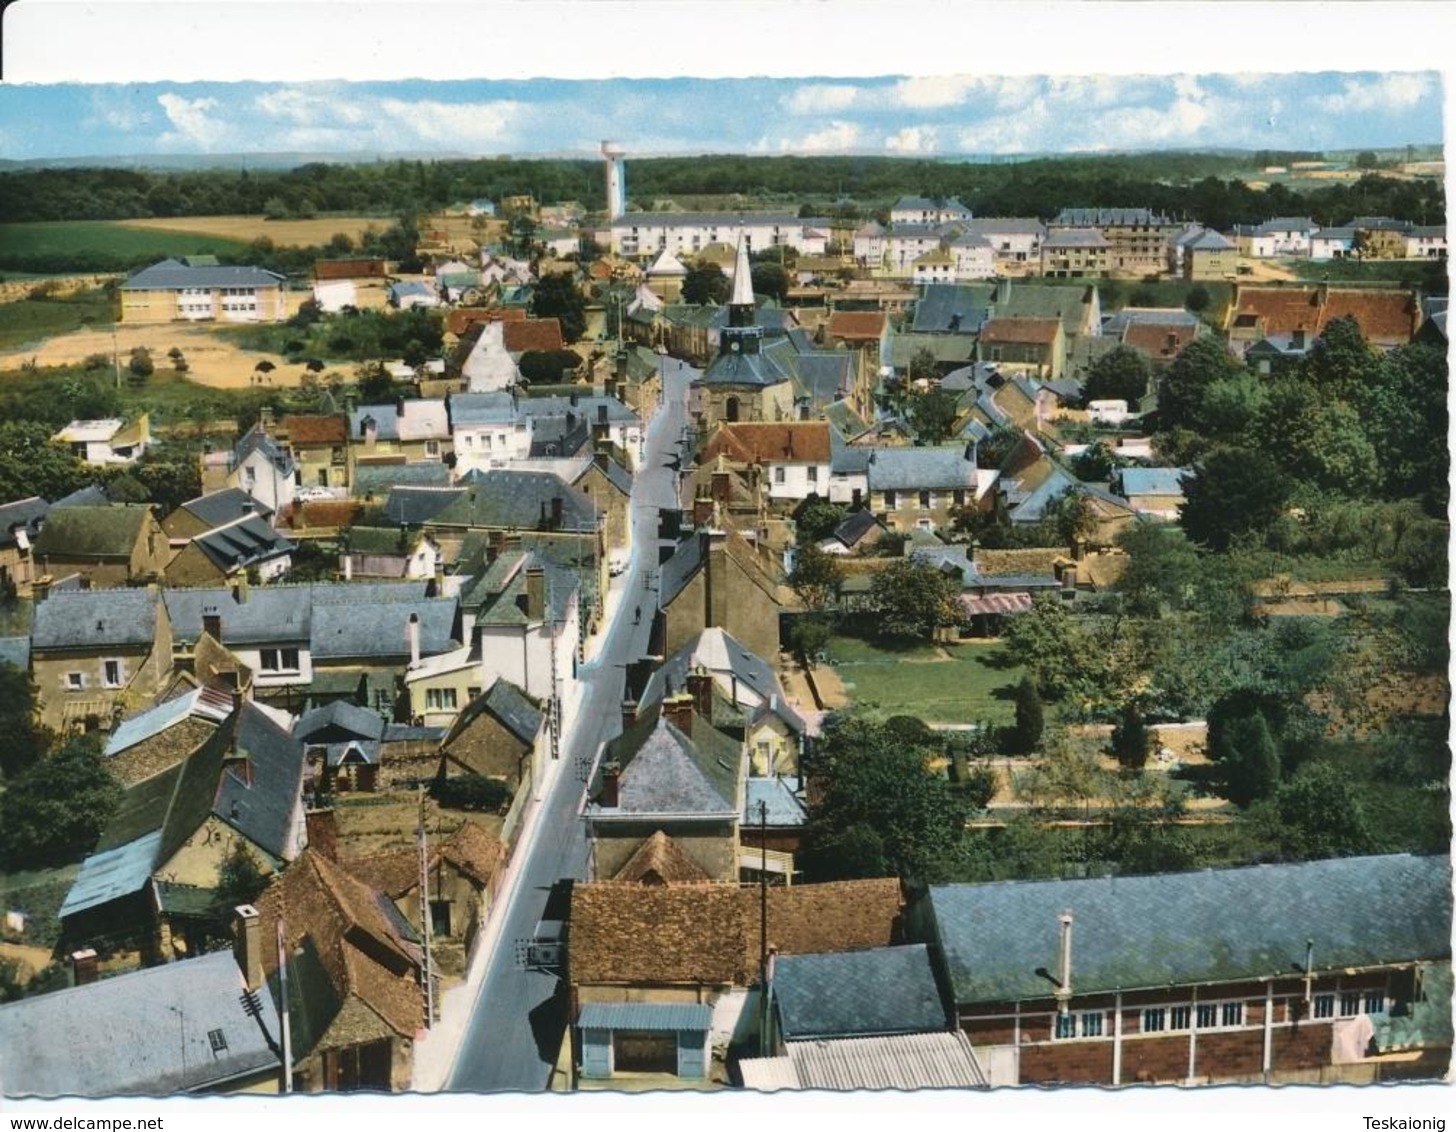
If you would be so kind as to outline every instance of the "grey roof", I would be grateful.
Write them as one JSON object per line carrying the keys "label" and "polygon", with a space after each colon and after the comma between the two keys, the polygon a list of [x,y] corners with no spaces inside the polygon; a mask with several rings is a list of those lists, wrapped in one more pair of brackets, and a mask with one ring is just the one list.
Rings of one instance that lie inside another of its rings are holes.
{"label": "grey roof", "polygon": [[255,452],[261,455],[283,475],[293,475],[295,468],[293,458],[273,437],[269,436],[259,422],[239,440],[233,451],[234,466],[240,465]]}
{"label": "grey roof", "polygon": [[807,221],[790,212],[627,212],[612,221],[610,226],[615,229],[648,228],[686,226],[720,226],[735,230],[741,227],[775,224],[786,227],[801,228]]}
{"label": "grey roof", "polygon": [[837,431],[831,432],[831,472],[836,475],[865,473],[868,468],[870,457],[878,450],[865,446],[850,445]]}
{"label": "grey roof", "polygon": [[278,532],[262,517],[254,515],[246,519],[204,533],[192,540],[215,565],[227,572],[290,554],[296,549],[296,544]]}
{"label": "grey roof", "polygon": [[1317,227],[1311,218],[1306,217],[1298,218],[1281,217],[1267,220],[1255,226],[1253,230],[1253,235],[1266,235],[1277,232],[1293,231],[1307,233],[1313,232]]}
{"label": "grey roof", "polygon": [[283,287],[287,279],[282,275],[256,267],[215,265],[190,267],[176,259],[169,258],[139,271],[122,284],[122,290],[165,290],[189,288],[268,287]]}
{"label": "grey roof", "polygon": [[618,1003],[590,1002],[582,1005],[577,1022],[578,1030],[609,1030],[647,1032],[705,1032],[711,1028],[713,1008],[706,1004],[659,1002]]}
{"label": "grey roof", "polygon": [[[807,824],[808,816],[807,805],[797,792],[798,779],[787,779],[776,776],[752,776],[745,781],[745,804],[741,821],[743,828],[756,827],[762,824],[778,829],[800,827]],[[766,813],[760,809],[761,805],[766,807]]]}
{"label": "grey roof", "polygon": [[231,702],[228,696],[199,687],[130,717],[118,724],[108,737],[104,752],[105,756],[113,756],[154,736],[195,714],[219,724],[231,711]]}
{"label": "grey roof", "polygon": [[788,956],[777,959],[772,990],[784,1040],[874,1036],[905,1033],[943,1031],[948,1028],[947,1014],[938,990],[927,947],[921,944],[842,953]]}
{"label": "grey roof", "polygon": [[966,1035],[959,1031],[820,1041],[788,1042],[785,1049],[799,1088],[819,1090],[894,1090],[984,1088],[989,1084]]}
{"label": "grey roof", "polygon": [[[223,766],[217,777],[202,782],[203,796],[211,800],[211,812],[277,859],[288,855],[303,779],[303,744],[255,705],[246,701],[232,721],[233,744],[238,751],[246,751],[252,765],[251,782],[245,782]],[[188,827],[175,828],[170,813],[159,866],[176,851],[175,838],[180,835],[185,840],[196,833],[201,823]],[[179,786],[174,808],[181,804],[185,813],[186,801],[181,796],[187,784],[186,777]]]}
{"label": "grey roof", "polygon": [[989,218],[983,217],[966,221],[967,230],[985,236],[1004,234],[1009,235],[1024,235],[1045,236],[1045,224],[1035,218]]}
{"label": "grey roof", "polygon": [[738,799],[743,763],[740,744],[714,729],[705,718],[695,716],[690,737],[662,716],[659,703],[640,715],[636,723],[605,747],[602,762],[616,761],[621,768],[617,806],[608,810],[593,802],[590,812],[623,816],[690,815],[708,818],[737,818],[741,813]]}
{"label": "grey roof", "polygon": [[442,440],[450,435],[450,420],[446,402],[440,399],[402,399],[393,403],[360,406],[349,413],[349,437],[356,439],[365,437],[367,424],[372,422],[377,440],[406,441],[435,439]]}
{"label": "grey roof", "polygon": [[463,604],[468,608],[476,604],[484,605],[476,623],[481,626],[525,626],[531,623],[524,612],[529,569],[538,565],[543,571],[547,604],[545,619],[558,623],[564,620],[573,598],[581,587],[578,572],[563,566],[548,555],[532,551],[520,560],[520,567],[503,583],[496,581],[490,570],[482,575]]}
{"label": "grey roof", "polygon": [[295,723],[291,732],[296,738],[306,741],[315,739],[347,736],[375,739],[381,738],[385,730],[385,721],[378,712],[369,710],[343,700],[339,700],[307,711]]}
{"label": "grey roof", "polygon": [[[444,526],[493,529],[543,530],[549,528],[554,499],[561,499],[562,521],[558,529],[579,532],[596,531],[599,513],[589,497],[566,483],[553,472],[492,469],[484,471],[476,469],[461,477],[460,484],[463,489],[448,505],[434,514],[429,521]],[[397,493],[391,493],[391,506]]]}
{"label": "grey roof", "polygon": [[969,214],[970,210],[955,197],[945,198],[932,198],[915,195],[903,195],[892,205],[891,212],[912,210],[927,211],[956,211]]}
{"label": "grey roof", "polygon": [[34,650],[81,649],[92,651],[108,647],[150,646],[155,639],[158,610],[161,600],[157,593],[144,588],[126,589],[56,591],[35,605],[31,639]]}
{"label": "grey roof", "polygon": [[139,892],[149,879],[163,838],[163,829],[157,828],[120,846],[93,853],[84,860],[57,914],[62,919],[83,911]]}
{"label": "grey roof", "polygon": [[352,491],[355,496],[361,498],[377,495],[387,495],[394,487],[403,486],[443,488],[450,486],[451,470],[443,461],[420,461],[415,463],[356,464]]}
{"label": "grey roof", "polygon": [[[699,378],[694,380],[694,385],[717,385],[756,388],[765,388],[791,380],[791,374],[785,371],[774,356],[756,345],[753,340],[760,337],[758,328],[725,328],[720,334],[720,351],[709,363]],[[742,344],[743,348],[737,351],[732,347]]]}
{"label": "grey roof", "polygon": [[952,447],[900,448],[877,448],[867,468],[868,484],[871,491],[898,490],[941,490],[974,488],[976,479],[976,464],[966,457],[966,449],[961,446]]}
{"label": "grey roof", "polygon": [[486,708],[495,718],[525,744],[533,744],[540,731],[543,717],[539,707],[514,684],[502,678],[497,678],[482,698]]}
{"label": "grey roof", "polygon": [[971,335],[977,333],[988,316],[988,309],[995,295],[995,285],[957,284],[926,284],[915,304],[911,330],[917,333],[957,333]]}
{"label": "grey roof", "polygon": [[455,502],[467,494],[464,488],[444,488],[404,486],[391,488],[384,509],[385,518],[393,523],[411,526],[418,526],[431,520]]}
{"label": "grey roof", "polygon": [[539,421],[544,418],[563,418],[570,414],[579,419],[585,419],[590,423],[603,422],[613,424],[640,424],[641,419],[636,412],[616,398],[604,396],[568,396],[553,395],[549,396],[520,398],[517,411],[521,417]]}
{"label": "grey roof", "polygon": [[940,948],[956,1003],[1048,999],[1053,988],[1036,970],[1058,968],[1059,916],[1068,910],[1074,915],[1072,981],[1076,994],[1245,981],[1292,974],[1305,961],[1307,940],[1313,939],[1314,964],[1319,972],[1450,956],[1452,897],[1449,857],[1401,854],[1158,875],[931,887],[927,928]]}
{"label": "grey roof", "polygon": [[50,505],[52,510],[81,506],[105,506],[109,504],[110,500],[104,489],[98,485],[93,483],[59,499]]}
{"label": "grey roof", "polygon": [[285,584],[256,587],[240,602],[229,588],[167,589],[163,596],[176,638],[195,641],[202,631],[204,611],[215,611],[221,619],[222,643],[229,646],[241,644],[302,643],[310,640],[313,615],[318,608],[328,605],[363,606],[424,600],[429,583],[422,581],[401,581],[397,582]]}
{"label": "grey roof", "polygon": [[1213,229],[1206,229],[1186,245],[1191,250],[1231,250],[1235,247],[1233,243]]}
{"label": "grey roof", "polygon": [[16,530],[24,530],[29,539],[33,542],[46,515],[50,509],[50,504],[38,496],[24,499],[0,505],[0,547],[8,547],[16,544]]}
{"label": "grey roof", "polygon": [[869,532],[879,526],[879,521],[869,509],[862,509],[851,513],[834,528],[833,536],[846,546],[852,547]]}
{"label": "grey roof", "polygon": [[509,391],[462,393],[452,395],[448,402],[450,419],[453,426],[489,424],[504,424],[513,423],[517,416],[516,399]]}
{"label": "grey roof", "polygon": [[210,527],[215,527],[232,522],[245,513],[266,517],[271,516],[272,512],[239,488],[226,488],[221,490],[205,494],[181,504],[181,508]]}
{"label": "grey roof", "polygon": [[274,1069],[281,1063],[276,1048],[281,1027],[271,994],[258,994],[258,1016],[251,1017],[243,1001],[244,980],[231,951],[220,951],[22,1000],[0,1007],[0,1047],[6,1050],[4,1091],[6,1096],[74,1096],[163,1095],[215,1088],[233,1080]]}
{"label": "grey roof", "polygon": [[1128,307],[1103,318],[1103,336],[1120,336],[1130,325],[1185,326],[1199,326],[1199,317],[1183,308],[1142,308]]}
{"label": "grey roof", "polygon": [[315,604],[312,615],[310,647],[314,661],[364,659],[386,662],[409,658],[410,653],[406,626],[413,614],[419,616],[421,656],[430,656],[449,651],[457,645],[453,638],[458,602],[455,597],[426,599],[410,602]]}
{"label": "grey roof", "polygon": [[669,559],[661,565],[659,576],[660,603],[664,607],[670,604],[692,579],[704,562],[704,552],[703,539],[696,537],[689,537],[680,542]]}
{"label": "grey roof", "polygon": [[1173,223],[1169,216],[1157,214],[1146,208],[1064,208],[1051,223],[1052,225],[1079,227],[1166,225]]}
{"label": "grey roof", "polygon": [[1045,248],[1062,247],[1077,247],[1102,248],[1110,246],[1105,237],[1095,228],[1067,228],[1056,230],[1048,234],[1043,244]]}
{"label": "grey roof", "polygon": [[656,703],[668,694],[685,690],[687,677],[696,663],[702,663],[710,653],[714,663],[706,666],[712,671],[721,671],[732,679],[739,681],[763,699],[781,694],[781,688],[771,666],[721,628],[711,627],[698,633],[667,658],[650,676],[640,698],[640,703],[646,705]]}
{"label": "grey roof", "polygon": [[1330,239],[1353,241],[1356,235],[1356,230],[1352,227],[1328,227],[1318,229],[1313,235],[1313,239],[1332,240]]}
{"label": "grey roof", "polygon": [[584,477],[592,470],[593,466],[598,466],[604,476],[615,488],[625,494],[630,494],[633,482],[632,474],[614,459],[609,456],[599,465],[593,460],[585,462],[580,471],[572,480],[573,485],[579,484]]}
{"label": "grey roof", "polygon": [[52,507],[34,545],[34,558],[44,561],[49,555],[64,559],[130,559],[148,523],[153,521],[149,506],[139,504],[106,504],[101,506],[73,505]]}

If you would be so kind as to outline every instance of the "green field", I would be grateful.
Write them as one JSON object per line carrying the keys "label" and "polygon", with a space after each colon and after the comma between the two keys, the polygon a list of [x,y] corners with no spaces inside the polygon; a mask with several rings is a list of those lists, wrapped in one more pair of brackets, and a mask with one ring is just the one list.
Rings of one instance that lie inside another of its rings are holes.
{"label": "green field", "polygon": [[86,291],[64,299],[28,299],[0,304],[0,349],[17,348],[80,329],[87,326],[100,328],[115,322],[114,301],[100,291]]}
{"label": "green field", "polygon": [[1334,283],[1383,283],[1402,286],[1419,286],[1431,293],[1445,293],[1450,285],[1445,262],[1424,260],[1365,260],[1342,259],[1322,261],[1304,260],[1285,261],[1287,265],[1303,280],[1328,281]]}
{"label": "green field", "polygon": [[67,221],[0,225],[0,268],[29,272],[90,271],[120,271],[142,266],[170,256],[203,254],[232,255],[247,247],[243,242],[211,236],[125,227],[121,222],[91,221]]}
{"label": "green field", "polygon": [[830,661],[851,699],[873,718],[905,714],[933,723],[971,723],[985,720],[995,724],[1010,724],[1015,713],[1009,694],[1024,673],[1020,667],[1011,665],[1006,648],[999,644],[973,642],[941,647],[920,644],[904,650],[888,650],[855,638],[835,636],[826,650]]}

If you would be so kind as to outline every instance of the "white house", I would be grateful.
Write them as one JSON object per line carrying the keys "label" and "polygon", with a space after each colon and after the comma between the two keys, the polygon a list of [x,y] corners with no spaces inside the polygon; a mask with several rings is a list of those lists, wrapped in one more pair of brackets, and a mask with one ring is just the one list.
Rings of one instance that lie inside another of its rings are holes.
{"label": "white house", "polygon": [[740,238],[750,250],[760,251],[772,247],[787,246],[806,254],[814,242],[805,233],[827,227],[827,221],[801,218],[792,213],[712,212],[652,213],[630,211],[611,221],[611,251],[616,255],[636,257],[655,256],[666,248],[679,255],[694,256],[710,243],[737,244]]}
{"label": "white house", "polygon": [[907,223],[936,225],[971,221],[972,211],[955,198],[935,199],[916,196],[902,196],[892,207],[890,214],[891,224],[896,226]]}
{"label": "white house", "polygon": [[471,393],[456,395],[449,400],[449,417],[458,474],[462,475],[473,469],[504,468],[509,461],[529,458],[531,449],[533,427],[531,419],[518,414],[515,398],[509,393],[501,391],[492,393]]}
{"label": "white house", "polygon": [[498,320],[481,324],[480,335],[462,366],[462,375],[466,380],[469,393],[482,393],[505,391],[520,381],[520,372],[504,343],[504,324]]}
{"label": "white house", "polygon": [[1444,225],[1438,226],[1415,226],[1406,235],[1406,258],[1435,259],[1447,259],[1448,251],[1446,229]]}
{"label": "white house", "polygon": [[292,503],[296,484],[296,466],[292,455],[285,447],[271,437],[259,422],[243,436],[233,450],[225,486],[239,488],[275,515]]}
{"label": "white house", "polygon": [[1276,218],[1263,222],[1255,227],[1250,238],[1250,255],[1255,258],[1294,257],[1305,257],[1311,255],[1311,239],[1318,228],[1310,218]]}
{"label": "white house", "polygon": [[1354,254],[1356,233],[1354,227],[1321,228],[1311,236],[1310,257],[1314,260],[1327,260],[1348,258]]}
{"label": "white house", "polygon": [[982,236],[967,232],[951,240],[947,249],[954,260],[954,280],[960,282],[993,278],[996,272],[996,252],[989,240]]}
{"label": "white house", "polygon": [[888,250],[886,229],[876,221],[872,220],[854,232],[853,238],[853,253],[856,260],[863,266],[874,268],[883,266]]}
{"label": "white house", "polygon": [[324,313],[338,313],[348,306],[358,306],[357,288],[354,281],[349,279],[316,280],[313,286],[313,299]]}
{"label": "white house", "polygon": [[128,426],[121,419],[74,420],[53,436],[53,441],[68,445],[73,456],[91,465],[100,466],[135,463],[144,453],[150,443],[149,418],[144,414]]}
{"label": "white house", "polygon": [[914,262],[926,253],[939,250],[946,234],[940,226],[919,224],[894,225],[885,238],[887,265],[892,272],[908,277],[912,274]]}
{"label": "white house", "polygon": [[961,225],[966,235],[980,236],[992,246],[995,258],[1003,264],[1039,264],[1042,244],[1047,230],[1042,222],[1033,218],[978,218]]}

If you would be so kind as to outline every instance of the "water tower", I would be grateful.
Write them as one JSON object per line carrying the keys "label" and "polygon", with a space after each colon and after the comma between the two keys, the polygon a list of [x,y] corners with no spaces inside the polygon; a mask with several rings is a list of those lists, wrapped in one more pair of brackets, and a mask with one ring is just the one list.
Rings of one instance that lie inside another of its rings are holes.
{"label": "water tower", "polygon": [[624,158],[626,152],[620,144],[610,141],[602,141],[601,152],[607,164],[606,175],[606,202],[609,221],[619,218],[626,211]]}

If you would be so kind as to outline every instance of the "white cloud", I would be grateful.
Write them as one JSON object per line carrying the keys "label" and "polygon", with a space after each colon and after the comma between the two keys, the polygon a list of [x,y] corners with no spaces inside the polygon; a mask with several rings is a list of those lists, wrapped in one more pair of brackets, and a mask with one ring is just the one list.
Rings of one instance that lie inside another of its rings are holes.
{"label": "white cloud", "polygon": [[1372,79],[1345,79],[1341,92],[1315,99],[1317,107],[1329,113],[1361,113],[1409,109],[1433,95],[1433,80],[1429,74],[1395,73]]}
{"label": "white cloud", "polygon": [[977,85],[978,80],[972,76],[961,75],[957,76],[926,76],[904,79],[889,89],[889,100],[897,106],[921,109],[943,108],[960,104]]}
{"label": "white cloud", "polygon": [[787,113],[798,115],[830,114],[843,112],[853,106],[862,93],[859,88],[847,85],[821,84],[813,84],[798,87],[780,101]]}
{"label": "white cloud", "polygon": [[903,129],[885,138],[885,148],[892,152],[910,154],[926,154],[935,152],[937,148],[938,132],[934,126],[912,126]]}
{"label": "white cloud", "polygon": [[841,152],[857,147],[862,133],[858,124],[842,121],[833,121],[824,128],[805,135],[797,139],[781,139],[777,148],[785,152],[816,153]]}
{"label": "white cloud", "polygon": [[190,100],[169,92],[158,96],[157,100],[174,129],[162,135],[159,141],[167,145],[190,144],[205,151],[215,147],[224,129],[224,124],[207,113],[218,108],[219,102],[210,96]]}
{"label": "white cloud", "polygon": [[258,95],[254,101],[256,108],[267,116],[292,122],[301,126],[321,126],[333,122],[355,125],[368,121],[368,113],[358,102],[349,98],[347,92],[335,90],[307,90],[295,87],[283,87]]}
{"label": "white cloud", "polygon": [[508,100],[478,103],[447,103],[429,100],[409,101],[398,99],[381,99],[378,105],[379,111],[394,122],[402,125],[419,140],[436,143],[449,147],[497,144],[510,135],[525,109],[524,104]]}

